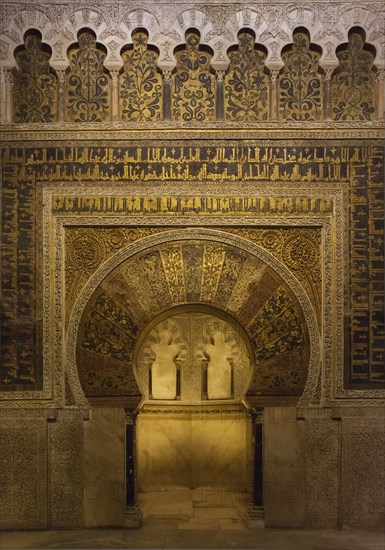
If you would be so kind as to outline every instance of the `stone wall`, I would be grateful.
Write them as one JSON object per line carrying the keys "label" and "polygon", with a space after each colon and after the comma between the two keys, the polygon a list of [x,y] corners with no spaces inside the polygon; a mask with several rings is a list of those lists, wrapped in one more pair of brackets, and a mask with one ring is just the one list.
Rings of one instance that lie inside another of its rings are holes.
{"label": "stone wall", "polygon": [[[187,305],[218,309],[219,315],[235,316],[247,337],[254,374],[246,394],[249,405],[264,407],[265,518],[267,527],[382,527],[384,519],[384,299],[384,159],[383,140],[385,64],[381,25],[383,8],[375,1],[320,4],[316,2],[240,2],[214,5],[146,2],[146,9],[132,1],[94,6],[88,2],[34,5],[18,1],[1,5],[0,76],[2,135],[1,302],[2,358],[0,369],[2,480],[1,526],[8,529],[68,528],[124,525],[124,408],[136,409],[143,395],[134,373],[135,344],[155,319]],[[248,451],[252,446],[247,422],[209,418],[157,416],[139,418],[139,476],[151,486],[206,482],[208,476],[220,485],[238,472],[242,486],[249,484]],[[151,93],[133,85],[144,58],[152,76]],[[89,88],[83,85],[81,74],[91,56],[97,69]],[[191,458],[181,449],[211,438],[213,443]],[[193,66],[197,54],[202,53],[201,83]],[[185,95],[192,82],[203,101]],[[145,454],[146,447],[162,460],[153,464]],[[140,113],[130,100],[133,96],[144,106]],[[296,73],[299,59],[308,70]],[[239,87],[240,66],[247,71]],[[94,407],[91,421],[84,411]],[[170,449],[170,425],[175,446]],[[239,383],[238,402],[245,387]]]}
{"label": "stone wall", "polygon": [[0,470],[1,482],[0,524],[2,529],[45,529],[48,525],[48,496],[47,463],[48,448],[47,437],[47,420],[44,410],[34,409],[26,410],[1,410],[0,435],[0,445],[2,466]]}

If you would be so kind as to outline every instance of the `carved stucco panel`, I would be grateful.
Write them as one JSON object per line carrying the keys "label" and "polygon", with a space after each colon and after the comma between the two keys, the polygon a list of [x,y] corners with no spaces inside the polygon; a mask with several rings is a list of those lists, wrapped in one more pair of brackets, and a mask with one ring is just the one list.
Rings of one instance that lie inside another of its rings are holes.
{"label": "carved stucco panel", "polygon": [[321,410],[317,410],[314,417],[306,418],[305,425],[305,465],[306,487],[306,501],[307,505],[306,516],[306,526],[314,528],[336,528],[338,524],[339,499],[338,494],[339,489],[340,441],[340,426],[339,422],[330,418],[325,418]]}
{"label": "carved stucco panel", "polygon": [[385,470],[385,424],[383,416],[369,416],[362,418],[355,416],[354,418],[342,418],[342,523],[344,527],[377,528],[382,528],[385,521],[385,494],[384,490],[385,484],[384,474]]}
{"label": "carved stucco panel", "polygon": [[83,524],[84,471],[83,456],[83,421],[80,411],[75,408],[69,408],[59,411],[56,421],[48,423],[49,457],[49,475],[50,525],[51,529],[73,529],[80,528]]}
{"label": "carved stucco panel", "polygon": [[46,478],[47,462],[46,417],[45,413],[35,408],[29,411],[7,410],[1,411],[0,420],[0,438],[1,458],[0,481],[2,489],[0,507],[0,524],[2,529],[22,529],[27,526],[31,529],[47,529],[47,482]]}

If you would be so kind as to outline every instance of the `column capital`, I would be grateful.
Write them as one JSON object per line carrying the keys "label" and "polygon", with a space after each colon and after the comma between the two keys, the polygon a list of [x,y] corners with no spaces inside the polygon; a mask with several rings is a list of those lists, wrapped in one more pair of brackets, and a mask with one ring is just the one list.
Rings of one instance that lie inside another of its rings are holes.
{"label": "column capital", "polygon": [[62,85],[64,85],[66,80],[66,71],[64,70],[56,70],[56,72],[59,84]]}
{"label": "column capital", "polygon": [[129,408],[125,408],[125,414],[126,424],[134,425],[136,424],[136,420],[139,413],[139,411],[137,408],[133,409]]}
{"label": "column capital", "polygon": [[163,70],[163,78],[165,82],[170,82],[171,80],[171,75],[172,71],[170,70]]}
{"label": "column capital", "polygon": [[249,406],[248,405],[247,412],[250,416],[255,424],[262,424],[263,422],[263,416],[264,408],[262,407],[258,407]]}
{"label": "column capital", "polygon": [[376,74],[376,77],[377,81],[384,81],[385,79],[385,68],[381,68],[380,70],[379,68]]}
{"label": "column capital", "polygon": [[331,67],[333,68],[324,68],[324,80],[326,81],[330,81],[331,79],[332,73],[334,72],[335,68],[336,67]]}
{"label": "column capital", "polygon": [[110,70],[111,82],[113,86],[116,86],[118,83],[119,75],[120,71],[118,70]]}
{"label": "column capital", "polygon": [[13,86],[15,78],[15,76],[13,73],[12,69],[3,69],[5,85],[8,87],[9,87]]}
{"label": "column capital", "polygon": [[275,82],[277,79],[280,72],[280,69],[271,69],[270,73],[270,77],[273,82]]}
{"label": "column capital", "polygon": [[217,70],[216,72],[216,76],[217,82],[223,82],[224,76],[225,74],[225,70]]}

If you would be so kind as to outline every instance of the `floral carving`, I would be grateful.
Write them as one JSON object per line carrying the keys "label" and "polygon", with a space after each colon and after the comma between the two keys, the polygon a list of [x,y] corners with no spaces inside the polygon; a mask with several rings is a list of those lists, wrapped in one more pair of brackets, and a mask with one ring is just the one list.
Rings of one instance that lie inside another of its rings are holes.
{"label": "floral carving", "polygon": [[241,32],[238,37],[239,45],[236,49],[230,49],[228,53],[230,60],[230,65],[224,78],[225,85],[224,89],[225,115],[226,119],[231,120],[247,121],[254,120],[267,120],[269,113],[270,81],[264,64],[266,56],[266,54],[263,50],[255,48],[255,41],[252,32]]}
{"label": "floral carving", "polygon": [[320,53],[311,49],[309,35],[304,32],[295,32],[293,36],[293,43],[290,47],[283,49],[281,55],[285,65],[279,76],[279,115],[282,120],[320,120],[322,112],[321,76],[319,70],[319,63]]}
{"label": "floral carving", "polygon": [[15,122],[50,122],[57,120],[57,78],[49,63],[51,55],[48,47],[41,42],[41,38],[35,34],[28,34],[25,38],[25,46],[15,53],[15,57],[20,70],[13,69],[14,81],[13,91],[14,119]]}
{"label": "floral carving", "polygon": [[200,122],[213,120],[215,119],[216,97],[216,86],[215,77],[210,70],[210,59],[212,54],[202,49],[199,45],[199,34],[195,31],[188,31],[186,34],[186,43],[183,49],[175,52],[175,56],[177,61],[177,67],[171,78],[172,94],[172,117],[174,120],[189,121],[195,120]]}
{"label": "floral carving", "polygon": [[331,84],[331,89],[333,118],[337,120],[371,120],[375,109],[375,75],[372,69],[374,58],[373,54],[369,51],[364,49],[364,43],[359,33],[352,33],[349,37],[349,41],[347,45],[339,51],[337,49],[337,56],[339,60],[339,65],[332,75]]}
{"label": "floral carving", "polygon": [[139,31],[132,35],[133,45],[121,54],[124,62],[124,67],[119,79],[120,85],[120,95],[121,115],[123,120],[135,120],[139,121],[152,120],[160,120],[162,117],[162,108],[163,104],[162,91],[162,78],[157,68],[157,64],[158,53],[152,49],[147,44],[148,37],[145,32]]}
{"label": "floral carving", "polygon": [[102,49],[97,46],[94,34],[84,29],[79,35],[79,47],[76,47],[69,52],[69,60],[70,65],[67,77],[67,119],[76,122],[99,122],[109,120],[109,77],[104,68],[103,64],[106,54]]}

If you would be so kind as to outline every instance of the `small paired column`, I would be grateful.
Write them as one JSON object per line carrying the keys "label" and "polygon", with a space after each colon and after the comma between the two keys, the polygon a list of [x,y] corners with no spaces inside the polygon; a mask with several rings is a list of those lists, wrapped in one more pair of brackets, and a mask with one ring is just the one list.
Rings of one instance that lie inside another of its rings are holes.
{"label": "small paired column", "polygon": [[4,123],[12,123],[13,119],[13,100],[12,93],[14,81],[14,76],[12,70],[4,69],[5,92],[4,111]]}
{"label": "small paired column", "polygon": [[324,85],[324,120],[328,121],[332,120],[332,109],[331,86],[331,78],[334,68],[326,68],[324,74],[324,81],[323,79]]}
{"label": "small paired column", "polygon": [[119,70],[111,70],[110,73],[111,79],[110,83],[111,89],[111,115],[112,121],[119,121]]}
{"label": "small paired column", "polygon": [[263,519],[264,517],[263,494],[263,408],[251,409],[253,410],[249,413],[252,421],[252,482],[250,500],[246,515],[246,520],[249,527],[264,527]]}
{"label": "small paired column", "polygon": [[221,121],[225,119],[224,112],[224,80],[225,70],[217,70],[216,73],[217,80],[216,103],[216,120]]}
{"label": "small paired column", "polygon": [[65,94],[66,78],[66,74],[65,70],[57,70],[56,72],[58,80],[58,121],[62,123],[65,119]]}
{"label": "small paired column", "polygon": [[385,89],[385,69],[379,69],[377,73],[378,92],[377,101],[377,115],[379,121],[384,121],[385,117],[385,103],[384,99]]}
{"label": "small paired column", "polygon": [[270,114],[270,118],[273,122],[278,120],[278,82],[279,70],[274,70],[270,71],[271,85],[271,91]]}
{"label": "small paired column", "polygon": [[126,409],[126,422],[125,461],[125,505],[125,519],[124,524],[126,528],[137,528],[141,527],[142,517],[143,515],[137,503],[136,478],[136,426],[137,412],[130,409]]}
{"label": "small paired column", "polygon": [[170,120],[171,118],[171,70],[164,70],[163,73],[163,114],[164,120]]}

